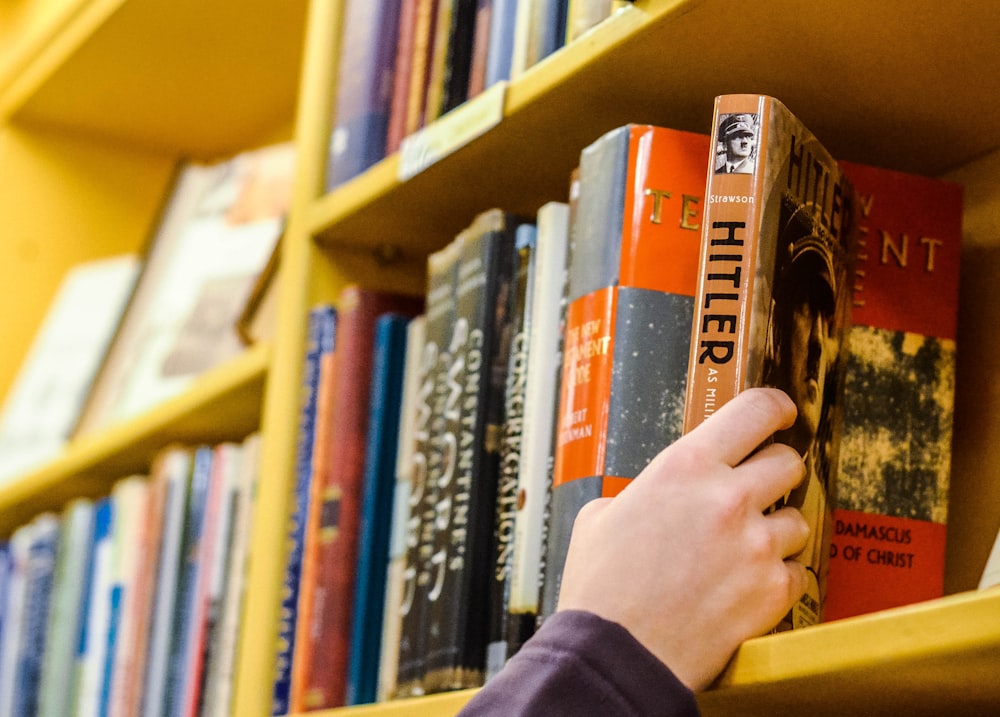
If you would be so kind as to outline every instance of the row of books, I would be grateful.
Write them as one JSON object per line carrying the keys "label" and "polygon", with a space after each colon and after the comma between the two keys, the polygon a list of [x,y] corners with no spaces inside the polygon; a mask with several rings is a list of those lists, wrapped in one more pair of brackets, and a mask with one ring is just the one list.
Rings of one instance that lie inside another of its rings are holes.
{"label": "row of books", "polygon": [[243,441],[193,447],[170,446],[158,454],[149,474],[119,478],[106,498],[76,498],[59,513],[44,513],[16,530],[0,551],[0,715],[14,717],[143,715],[147,717],[229,715],[236,648],[239,634],[253,496],[258,475],[259,435],[254,433]]}
{"label": "row of books", "polygon": [[327,189],[333,189],[399,149],[404,139],[495,84],[513,78],[607,18],[624,0],[354,0],[345,3],[337,65],[338,79],[328,157]]}
{"label": "row of books", "polygon": [[[477,686],[499,669],[558,604],[559,580],[573,521],[581,506],[594,497],[617,495],[665,447],[705,418],[735,392],[756,384],[779,385],[799,401],[803,423],[778,437],[801,451],[811,479],[785,499],[811,519],[814,541],[802,557],[814,578],[811,590],[777,629],[792,628],[941,596],[954,386],[961,186],[946,182],[832,159],[792,115],[770,98],[739,96],[717,109],[713,137],[644,125],[618,127],[584,148],[563,200],[545,203],[534,217],[518,217],[498,209],[482,212],[449,245],[430,255],[423,312],[406,314],[407,337],[395,380],[403,389],[396,420],[395,476],[381,476],[384,514],[359,497],[373,491],[372,474],[355,484],[317,479],[316,464],[353,461],[360,442],[314,426],[315,456],[302,545],[356,541],[324,583],[305,557],[298,586],[299,620],[291,668],[291,711]],[[387,404],[374,393],[387,377],[360,371],[348,380],[372,392],[369,416],[333,411],[332,426],[368,427],[369,472],[378,454],[372,443]],[[782,333],[782,323],[807,306],[812,317],[805,332]],[[355,364],[337,338],[331,349],[335,373]],[[342,622],[317,618],[315,604],[338,603]],[[354,661],[363,639],[368,651],[366,673]],[[358,304],[355,286],[332,313]],[[811,424],[809,398],[823,405]],[[730,358],[739,364],[738,377],[725,373]],[[395,481],[397,501],[389,507],[389,481]],[[296,683],[296,672],[309,673],[311,682]],[[360,587],[374,575],[382,588]]]}

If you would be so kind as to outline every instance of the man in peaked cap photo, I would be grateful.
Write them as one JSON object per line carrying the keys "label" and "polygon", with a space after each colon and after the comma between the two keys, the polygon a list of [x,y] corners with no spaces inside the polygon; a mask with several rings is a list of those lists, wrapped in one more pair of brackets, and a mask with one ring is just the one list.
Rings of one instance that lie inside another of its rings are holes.
{"label": "man in peaked cap photo", "polygon": [[756,159],[757,129],[756,116],[752,114],[738,113],[724,116],[720,122],[718,136],[721,146],[714,173],[735,173],[748,174],[754,171]]}

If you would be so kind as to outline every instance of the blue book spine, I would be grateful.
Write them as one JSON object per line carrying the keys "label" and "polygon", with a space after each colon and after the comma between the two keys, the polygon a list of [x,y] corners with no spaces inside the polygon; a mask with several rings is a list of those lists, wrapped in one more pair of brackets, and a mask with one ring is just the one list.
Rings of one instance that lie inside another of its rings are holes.
{"label": "blue book spine", "polygon": [[19,657],[16,677],[14,715],[34,715],[37,707],[38,691],[45,640],[49,604],[51,599],[55,563],[61,526],[55,516],[46,514],[36,519],[32,542],[29,548],[27,568],[27,589],[25,603],[25,631]]}
{"label": "blue book spine", "polygon": [[373,370],[370,394],[371,411],[367,433],[365,468],[360,519],[352,630],[348,663],[347,704],[364,704],[376,701],[381,648],[383,610],[396,477],[395,472],[406,348],[408,317],[388,313],[376,320]]}
{"label": "blue book spine", "polygon": [[303,401],[300,412],[297,441],[295,477],[288,537],[289,553],[286,563],[274,687],[272,693],[272,715],[286,715],[289,710],[292,664],[294,654],[299,587],[305,541],[305,532],[309,510],[310,485],[312,476],[316,410],[321,366],[324,357],[333,351],[336,323],[336,309],[330,305],[320,305],[311,310],[308,321],[308,335],[303,369],[302,388]]}
{"label": "blue book spine", "polygon": [[384,157],[391,106],[401,0],[348,0],[345,10],[340,59],[338,89],[330,144],[327,186],[331,189],[359,174]]}
{"label": "blue book spine", "polygon": [[497,82],[510,79],[512,66],[516,20],[519,0],[493,0],[488,47],[485,86],[489,87]]}
{"label": "blue book spine", "polygon": [[97,709],[97,681],[98,663],[104,665],[100,650],[105,647],[106,636],[101,634],[106,623],[103,619],[106,595],[103,591],[107,586],[107,556],[112,535],[114,516],[114,506],[110,498],[102,498],[95,503],[93,526],[87,569],[85,599],[82,609],[77,657],[77,672],[73,686],[74,694],[71,702],[78,709]]}

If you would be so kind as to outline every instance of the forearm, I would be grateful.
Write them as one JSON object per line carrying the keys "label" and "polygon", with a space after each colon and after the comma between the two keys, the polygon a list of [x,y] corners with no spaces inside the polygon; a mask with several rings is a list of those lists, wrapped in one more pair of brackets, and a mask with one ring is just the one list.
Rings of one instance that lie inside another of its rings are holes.
{"label": "forearm", "polygon": [[664,717],[695,717],[699,714],[693,693],[655,656],[619,625],[587,612],[568,610],[554,614],[510,661],[508,665],[474,696],[459,717],[525,717],[536,715],[547,717],[598,715],[602,717],[656,715]]}

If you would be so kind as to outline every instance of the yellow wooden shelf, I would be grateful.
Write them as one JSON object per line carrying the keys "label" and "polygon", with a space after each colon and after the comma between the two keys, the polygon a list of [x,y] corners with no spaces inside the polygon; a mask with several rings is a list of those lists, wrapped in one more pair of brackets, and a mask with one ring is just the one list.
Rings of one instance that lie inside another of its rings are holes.
{"label": "yellow wooden shelf", "polygon": [[196,0],[93,0],[69,3],[48,22],[52,30],[31,48],[27,57],[16,57],[6,73],[0,74],[0,119],[56,126],[115,139],[119,142],[162,148],[176,154],[208,158],[229,154],[269,140],[277,128],[290,128],[296,101],[306,8],[306,0],[213,0],[207,3]]}
{"label": "yellow wooden shelf", "polygon": [[[840,157],[934,176],[1000,147],[982,98],[1000,96],[1000,57],[993,38],[999,26],[995,7],[986,1],[963,5],[961,12],[944,13],[934,0],[880,3],[839,2],[834,13],[828,4],[778,0],[729,24],[724,20],[733,12],[727,0],[638,0],[509,83],[501,124],[405,183],[398,179],[399,155],[393,156],[320,199],[308,210],[308,225],[321,243],[346,246],[394,244],[411,253],[426,253],[454,236],[476,212],[495,206],[531,214],[545,201],[566,198],[569,172],[577,162],[580,149],[611,128],[629,122],[646,122],[708,133],[714,96],[728,91],[761,92],[777,95]],[[895,42],[886,28],[905,28],[906,38]],[[723,41],[731,32],[736,48]]]}
{"label": "yellow wooden shelf", "polygon": [[97,496],[107,494],[115,480],[133,473],[147,473],[156,452],[169,443],[217,442],[242,438],[258,428],[270,348],[264,344],[254,346],[241,355],[197,378],[185,392],[136,417],[73,440],[57,458],[43,466],[4,485],[0,491],[0,534],[8,534],[43,510],[57,510],[74,496]]}
{"label": "yellow wooden shelf", "polygon": [[[995,679],[1000,660],[1000,590],[964,593],[932,601],[747,641],[740,649],[715,687],[697,696],[703,716],[756,717],[766,714],[809,717],[838,717],[863,714],[867,717],[897,717],[901,715],[981,715],[994,713],[1000,702],[1000,683]],[[466,691],[314,713],[315,717],[446,717],[456,714],[476,692]]]}

